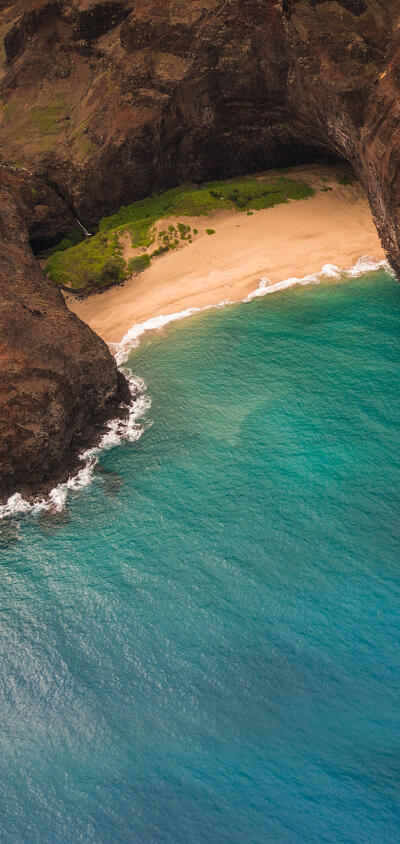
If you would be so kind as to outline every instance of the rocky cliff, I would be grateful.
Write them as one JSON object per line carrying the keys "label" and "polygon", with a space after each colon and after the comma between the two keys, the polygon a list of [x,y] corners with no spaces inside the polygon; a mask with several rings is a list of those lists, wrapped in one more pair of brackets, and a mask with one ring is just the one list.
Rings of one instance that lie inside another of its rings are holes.
{"label": "rocky cliff", "polygon": [[60,296],[43,277],[31,251],[53,242],[72,228],[77,214],[88,227],[122,204],[179,182],[232,175],[329,156],[349,160],[365,187],[380,236],[394,268],[400,273],[400,13],[398,0],[14,0],[0,0],[1,75],[0,171],[3,175],[0,202],[0,290],[1,294],[0,343],[4,362],[1,377],[0,437],[3,444],[0,494],[4,495],[20,484],[36,483],[58,470],[86,422],[106,415],[118,392],[117,370],[101,341],[67,312]]}
{"label": "rocky cliff", "polygon": [[[115,415],[120,401],[129,401],[129,391],[105,345],[87,326],[66,309],[62,295],[43,275],[30,249],[24,220],[29,211],[22,198],[28,189],[35,190],[43,202],[46,191],[33,180],[24,180],[16,197],[16,180],[0,170],[0,195],[1,199],[0,232],[0,499],[17,490],[25,493],[45,491],[57,481],[65,478],[76,464],[78,452],[95,437],[102,423],[111,415]],[[52,203],[53,214],[61,202],[48,190],[46,199]],[[31,223],[35,215],[30,212]]]}

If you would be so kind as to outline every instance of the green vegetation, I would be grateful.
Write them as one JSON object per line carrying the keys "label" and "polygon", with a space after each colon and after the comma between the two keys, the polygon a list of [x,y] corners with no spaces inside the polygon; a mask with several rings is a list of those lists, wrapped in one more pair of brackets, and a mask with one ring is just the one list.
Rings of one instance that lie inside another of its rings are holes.
{"label": "green vegetation", "polygon": [[50,258],[53,254],[67,250],[80,243],[86,238],[81,228],[79,228],[72,231],[69,236],[64,238],[57,244],[49,249],[46,253],[46,257]]}
{"label": "green vegetation", "polygon": [[145,219],[146,220],[140,220],[134,223],[131,223],[126,226],[122,226],[120,230],[116,230],[123,235],[126,231],[130,236],[132,248],[140,248],[138,247],[148,248],[154,241],[155,237],[155,233],[152,226],[149,225],[149,221]]}
{"label": "green vegetation", "polygon": [[150,266],[150,255],[145,254],[128,259],[128,269],[129,275],[139,274]]}
{"label": "green vegetation", "polygon": [[55,283],[65,288],[76,291],[92,289],[96,287],[101,289],[115,283],[124,281],[126,277],[126,264],[122,257],[117,236],[113,234],[110,238],[103,234],[98,234],[90,238],[86,238],[83,242],[64,251],[55,252],[47,263],[45,271]]}
{"label": "green vegetation", "polygon": [[120,208],[118,212],[101,220],[98,227],[101,232],[112,231],[130,224],[136,224],[139,220],[143,225],[147,220],[148,226],[163,218],[174,216],[192,216],[205,215],[220,209],[256,210],[269,207],[294,199],[306,199],[314,194],[313,189],[303,182],[280,176],[271,182],[257,179],[242,179],[210,183],[200,187],[193,186],[176,188]]}
{"label": "green vegetation", "polygon": [[[306,199],[316,192],[305,183],[283,176],[272,179],[243,178],[220,182],[214,182],[201,186],[189,186],[176,188],[120,208],[118,212],[100,220],[97,234],[74,246],[65,240],[58,244],[46,266],[46,272],[55,283],[71,290],[87,291],[121,282],[130,275],[141,272],[149,266],[151,259],[178,247],[180,242],[192,242],[192,235],[198,234],[198,230],[180,222],[157,232],[155,224],[164,218],[173,217],[206,215],[219,210],[237,210],[252,214],[254,210],[264,209],[294,199]],[[149,249],[156,240],[156,248],[149,254],[139,255],[129,260],[128,267],[122,255],[123,240],[128,234],[133,249]],[[51,113],[36,115],[36,119],[44,125],[48,121],[54,121],[59,112],[54,108]],[[206,229],[208,235],[215,234],[215,229]]]}
{"label": "green vegetation", "polygon": [[159,256],[168,252],[170,247],[168,245],[162,246],[164,245],[161,245],[153,251],[150,256],[150,258],[158,257]]}
{"label": "green vegetation", "polygon": [[65,131],[68,125],[70,106],[61,96],[57,96],[49,102],[35,103],[29,108],[25,108],[25,103],[14,93],[5,105],[0,106],[2,112],[4,127],[7,133],[19,146],[22,142],[24,153],[32,142],[36,150],[50,150],[56,147],[61,134]]}
{"label": "green vegetation", "polygon": [[354,184],[354,180],[351,176],[347,174],[343,174],[338,177],[338,183],[343,186],[347,186],[352,185]]}
{"label": "green vegetation", "polygon": [[178,223],[177,229],[178,227],[179,236],[181,240],[186,240],[190,235],[191,228],[188,226],[181,223]]}
{"label": "green vegetation", "polygon": [[42,106],[40,105],[33,106],[28,110],[24,116],[23,125],[21,126],[26,134],[30,135],[39,133],[42,135],[57,134],[61,128],[60,124],[67,114],[68,107],[66,103],[60,96],[55,101],[47,105]]}

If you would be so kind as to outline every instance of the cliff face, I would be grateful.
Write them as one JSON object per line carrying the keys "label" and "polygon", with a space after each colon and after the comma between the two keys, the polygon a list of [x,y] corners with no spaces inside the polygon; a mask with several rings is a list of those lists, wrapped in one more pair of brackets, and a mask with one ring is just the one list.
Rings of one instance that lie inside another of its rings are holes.
{"label": "cliff face", "polygon": [[[17,0],[8,4],[0,1],[1,73],[0,162],[2,166],[0,288],[3,297],[0,340],[7,365],[2,371],[2,391],[10,396],[17,383],[35,384],[41,398],[36,406],[18,386],[19,401],[24,397],[24,422],[10,415],[10,400],[0,412],[0,438],[8,443],[8,467],[0,494],[29,479],[31,454],[36,478],[62,462],[69,436],[81,430],[86,411],[94,420],[118,391],[116,370],[103,344],[67,312],[59,295],[43,277],[29,249],[51,242],[72,228],[75,213],[89,226],[122,204],[178,182],[224,176],[306,161],[315,157],[334,156],[350,161],[367,190],[376,225],[393,266],[400,273],[400,104],[400,12],[398,0]],[[58,410],[50,426],[53,387],[57,394]],[[52,388],[48,390],[48,361],[52,361]]]}
{"label": "cliff face", "polygon": [[77,453],[95,434],[95,427],[116,411],[119,401],[128,399],[128,391],[104,343],[85,325],[66,309],[62,295],[43,275],[29,248],[26,230],[21,222],[27,210],[21,199],[15,200],[15,180],[1,173],[0,184],[1,209],[0,222],[0,359],[0,499],[17,490],[27,493],[48,489],[54,482],[66,477],[77,460]]}
{"label": "cliff face", "polygon": [[17,0],[0,12],[4,46],[3,71],[0,80],[3,115],[0,133],[2,160],[26,168],[57,188],[88,224],[123,203],[180,180],[220,176],[300,161],[319,154],[338,155],[350,160],[364,180],[376,213],[385,228],[381,206],[385,207],[387,236],[391,227],[388,193],[393,189],[398,147],[396,106],[400,61],[398,0],[127,0]]}

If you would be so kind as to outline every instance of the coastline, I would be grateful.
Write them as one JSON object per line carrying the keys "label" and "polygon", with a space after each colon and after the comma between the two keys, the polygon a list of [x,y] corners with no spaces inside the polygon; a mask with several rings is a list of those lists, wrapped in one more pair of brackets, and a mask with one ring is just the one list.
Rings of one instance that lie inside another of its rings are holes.
{"label": "coastline", "polygon": [[[385,255],[372,219],[367,199],[359,183],[341,185],[337,177],[337,168],[311,165],[306,167],[291,168],[290,174],[306,180],[317,192],[307,200],[296,200],[250,214],[229,211],[183,220],[199,232],[195,241],[159,258],[143,273],[128,280],[125,284],[81,300],[67,294],[65,298],[70,309],[112,346],[118,346],[132,327],[174,314],[217,306],[223,302],[233,302],[246,299],[259,287],[261,279],[266,278],[274,286],[294,277],[301,278],[320,273],[323,266],[331,264],[342,269],[351,267],[364,255],[376,262],[384,260]],[[214,230],[214,234],[207,234],[206,229]]]}
{"label": "coastline", "polygon": [[[122,286],[114,287],[84,299],[65,295],[69,308],[98,333],[110,346],[120,365],[145,331],[159,329],[171,321],[210,308],[241,301],[246,301],[299,284],[317,283],[321,279],[332,282],[346,274],[353,278],[387,263],[373,222],[367,200],[359,184],[340,185],[332,167],[311,166],[292,168],[290,172],[307,180],[316,190],[315,196],[305,200],[296,200],[248,215],[236,212],[221,212],[203,217],[184,219],[200,232],[196,241],[161,257],[141,275],[132,278]],[[137,441],[146,428],[140,419],[151,404],[144,385],[131,376],[130,381],[132,400],[125,417],[112,419],[93,445],[83,450],[76,462],[76,471],[45,494],[29,499],[17,492],[0,508],[0,519],[28,512],[61,512],[69,492],[91,484],[99,452],[126,440]],[[215,234],[207,235],[206,228],[215,228]]]}

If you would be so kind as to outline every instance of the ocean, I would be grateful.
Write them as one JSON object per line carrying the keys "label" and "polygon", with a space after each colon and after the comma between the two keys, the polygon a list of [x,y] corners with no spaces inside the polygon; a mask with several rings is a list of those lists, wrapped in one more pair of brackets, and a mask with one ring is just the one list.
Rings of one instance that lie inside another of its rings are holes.
{"label": "ocean", "polygon": [[353,279],[292,288],[244,303],[207,311],[144,334],[125,362],[144,390],[128,439],[101,453],[90,484],[69,490],[63,510],[38,510],[0,521],[0,759],[0,841],[5,842],[108,842],[192,844],[263,844],[267,842],[400,842],[400,285],[382,269]]}

